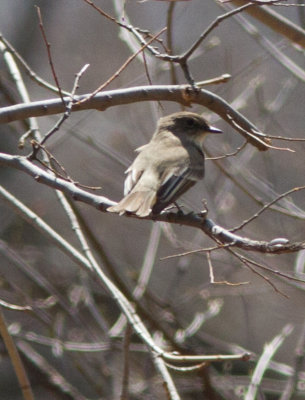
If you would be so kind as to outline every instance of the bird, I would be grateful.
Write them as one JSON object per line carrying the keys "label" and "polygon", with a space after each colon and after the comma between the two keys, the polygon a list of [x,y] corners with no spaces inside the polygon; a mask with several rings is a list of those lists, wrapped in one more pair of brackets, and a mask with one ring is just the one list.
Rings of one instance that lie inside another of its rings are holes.
{"label": "bird", "polygon": [[107,211],[120,214],[131,213],[141,217],[160,214],[163,210],[173,203],[184,193],[204,177],[204,165],[205,157],[202,147],[203,140],[209,134],[223,133],[220,129],[210,125],[201,115],[192,112],[180,111],[159,119],[156,129],[149,143],[140,147],[135,150],[138,154],[134,161],[125,172],[127,176],[124,184],[124,198],[115,205],[108,207]]}

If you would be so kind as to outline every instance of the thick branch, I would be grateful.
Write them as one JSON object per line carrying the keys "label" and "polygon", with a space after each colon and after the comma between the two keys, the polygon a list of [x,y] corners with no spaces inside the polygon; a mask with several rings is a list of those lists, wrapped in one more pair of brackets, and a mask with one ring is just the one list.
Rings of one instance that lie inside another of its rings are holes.
{"label": "thick branch", "polygon": [[[304,48],[305,48],[305,30],[303,29],[275,11],[270,9],[270,7],[263,6],[261,7],[250,7],[244,11],[267,26],[274,31],[282,35],[297,44]],[[244,5],[248,3],[248,0],[231,0],[231,4],[232,3],[239,7]]]}
{"label": "thick branch", "polygon": [[[227,245],[257,252],[274,254],[289,253],[305,249],[305,242],[301,242],[290,244],[287,239],[279,238],[275,238],[269,242],[254,240],[234,234],[223,228],[217,225],[211,220],[206,218],[206,214],[198,214],[192,213],[186,214],[170,212],[165,212],[159,215],[146,217],[142,219],[172,223],[186,226],[190,226],[201,230],[220,245]],[[101,211],[106,212],[108,207],[116,203],[102,196],[95,195],[79,188],[73,183],[56,177],[33,164],[27,158],[19,156],[11,156],[0,152],[0,165],[18,169],[33,177],[37,182],[45,184],[53,188],[60,190],[77,201],[83,202],[96,208]],[[125,215],[131,218],[140,218],[135,215],[130,214]]]}
{"label": "thick branch", "polygon": [[[143,86],[102,92],[89,99],[90,94],[75,96],[75,104],[73,104],[72,111],[78,111],[91,109],[104,110],[114,106],[145,101],[167,101],[176,102],[191,107],[192,104],[201,104],[217,114],[245,137],[249,142],[260,150],[267,150],[268,146],[265,142],[265,135],[259,131],[259,129],[240,113],[230,106],[225,100],[213,93],[204,89],[196,90],[192,90],[188,85],[168,85],[164,86]],[[4,107],[0,110],[0,123],[6,123],[31,117],[36,117],[64,113],[66,108],[60,99],[52,99],[33,102],[28,104],[19,104],[14,106]],[[72,101],[70,97],[63,97],[66,104]],[[247,132],[255,132],[255,134],[247,134]],[[88,101],[80,102],[84,99]],[[243,129],[237,129],[238,126]]]}

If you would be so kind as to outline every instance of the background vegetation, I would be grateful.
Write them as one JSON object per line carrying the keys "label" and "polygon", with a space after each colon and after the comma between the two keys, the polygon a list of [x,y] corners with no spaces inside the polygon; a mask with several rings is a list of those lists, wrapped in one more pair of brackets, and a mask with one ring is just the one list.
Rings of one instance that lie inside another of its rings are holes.
{"label": "background vegetation", "polygon": [[[0,264],[1,334],[0,391],[2,399],[118,399],[305,399],[304,340],[304,180],[304,81],[305,13],[303,1],[250,1],[216,1],[212,0],[166,1],[107,0],[47,1],[2,0],[0,16],[1,31],[0,92],[1,109],[0,164],[1,199],[0,206]],[[186,108],[201,114],[226,133],[206,140],[206,177],[181,199],[184,209],[196,212],[183,218],[173,209],[156,222],[107,214],[106,206],[122,197],[125,170],[135,156],[134,149],[149,141],[159,117]],[[229,231],[253,216],[253,220],[234,232],[237,236],[233,241]],[[217,79],[195,91],[189,84]],[[14,350],[14,342],[29,380],[24,376]],[[56,87],[53,92],[37,82],[37,77]],[[58,93],[58,86],[63,94],[72,92],[64,106]],[[58,179],[40,163],[50,163],[58,175]],[[211,225],[206,225],[200,211],[206,208]],[[220,237],[212,222],[226,229]],[[204,250],[177,257],[166,257],[199,249]],[[97,97],[87,97],[103,84]],[[16,368],[23,386],[23,392],[17,383]],[[49,132],[42,148],[37,144]],[[36,79],[31,78],[21,56]],[[217,356],[207,363],[204,356]]]}

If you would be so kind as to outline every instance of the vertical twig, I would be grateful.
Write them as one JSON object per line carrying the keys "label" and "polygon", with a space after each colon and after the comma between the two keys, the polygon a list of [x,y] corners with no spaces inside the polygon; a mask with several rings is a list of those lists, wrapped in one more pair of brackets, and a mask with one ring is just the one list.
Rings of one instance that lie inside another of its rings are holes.
{"label": "vertical twig", "polygon": [[[134,299],[140,300],[144,294],[150,278],[155,261],[157,252],[159,245],[161,234],[161,229],[160,224],[153,224],[149,240],[140,273],[137,284],[132,293]],[[124,328],[126,324],[126,317],[121,314],[117,320],[113,325],[110,331],[110,336],[119,336]]]}
{"label": "vertical twig", "polygon": [[129,350],[131,339],[132,332],[132,328],[129,322],[126,326],[124,338],[123,348],[124,362],[123,373],[122,390],[120,398],[122,400],[128,400],[128,395],[129,375]]}
{"label": "vertical twig", "polygon": [[75,79],[74,83],[70,97],[71,97],[70,101],[68,102],[66,106],[66,110],[62,117],[61,117],[55,125],[51,128],[49,132],[47,132],[43,138],[40,143],[41,147],[49,138],[51,136],[57,131],[58,131],[60,127],[64,122],[67,118],[68,119],[71,113],[73,104],[74,102],[74,98],[76,91],[78,88],[79,81],[83,74],[87,69],[89,66],[89,64],[87,64],[75,75]]}
{"label": "vertical twig", "polygon": [[51,54],[51,46],[47,39],[43,24],[40,8],[37,6],[35,6],[36,8],[39,21],[39,25],[47,50],[48,58],[51,69],[56,85],[58,89],[59,95],[63,103],[64,104],[65,104],[62,92],[56,73]]}
{"label": "vertical twig", "polygon": [[[176,3],[172,1],[169,5],[167,13],[167,42],[168,52],[169,54],[173,54],[173,14]],[[178,84],[174,63],[170,62],[169,67],[170,67],[170,71],[171,83],[174,85]]]}
{"label": "vertical twig", "polygon": [[19,385],[21,389],[24,400],[34,400],[34,398],[29,380],[26,373],[24,366],[18,351],[12,338],[7,328],[2,309],[0,305],[0,333],[2,337],[4,343],[7,350],[13,366],[18,380]]}

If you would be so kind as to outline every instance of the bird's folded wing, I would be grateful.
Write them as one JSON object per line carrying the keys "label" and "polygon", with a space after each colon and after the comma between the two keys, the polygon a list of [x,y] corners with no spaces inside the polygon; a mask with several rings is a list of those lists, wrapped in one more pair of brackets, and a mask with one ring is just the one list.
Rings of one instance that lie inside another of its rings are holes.
{"label": "bird's folded wing", "polygon": [[164,182],[160,187],[157,193],[157,202],[154,207],[155,213],[158,209],[162,209],[173,202],[184,193],[198,181],[198,176],[194,172],[192,168],[189,167],[184,170],[176,171],[169,175],[165,176]]}

